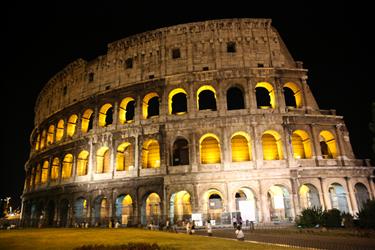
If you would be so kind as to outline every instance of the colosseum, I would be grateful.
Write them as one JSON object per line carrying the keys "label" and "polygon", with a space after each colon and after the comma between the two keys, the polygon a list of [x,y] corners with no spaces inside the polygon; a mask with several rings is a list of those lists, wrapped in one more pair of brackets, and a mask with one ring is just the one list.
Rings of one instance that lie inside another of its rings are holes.
{"label": "colosseum", "polygon": [[167,27],[131,36],[108,44],[107,53],[91,61],[77,59],[52,77],[40,92],[35,105],[35,127],[30,137],[32,147],[29,158],[25,165],[26,177],[22,201],[22,220],[25,226],[108,226],[115,223],[124,227],[169,221],[174,225],[192,217],[198,224],[210,218],[216,226],[230,224],[234,215],[258,223],[292,222],[303,209],[310,207],[334,208],[354,214],[359,211],[367,199],[375,199],[374,168],[368,160],[355,159],[344,119],[333,110],[320,110],[307,83],[307,70],[300,61],[294,61],[278,32],[271,24],[271,20],[242,18],[204,21]]}

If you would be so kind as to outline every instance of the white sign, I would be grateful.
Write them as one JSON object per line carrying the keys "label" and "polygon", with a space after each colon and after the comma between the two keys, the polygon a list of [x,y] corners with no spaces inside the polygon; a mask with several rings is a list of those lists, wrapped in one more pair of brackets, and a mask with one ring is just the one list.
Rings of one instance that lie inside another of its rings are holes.
{"label": "white sign", "polygon": [[254,221],[256,220],[255,215],[255,202],[253,201],[244,201],[240,200],[239,203],[239,209],[241,213],[241,217],[243,221],[249,220],[250,221]]}
{"label": "white sign", "polygon": [[197,221],[202,221],[202,214],[200,213],[192,213],[192,220]]}

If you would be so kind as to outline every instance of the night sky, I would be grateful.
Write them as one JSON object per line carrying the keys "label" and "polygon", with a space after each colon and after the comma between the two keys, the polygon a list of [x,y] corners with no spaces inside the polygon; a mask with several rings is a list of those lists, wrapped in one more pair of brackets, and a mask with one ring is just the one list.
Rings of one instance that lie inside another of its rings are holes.
{"label": "night sky", "polygon": [[[35,4],[29,4],[14,3],[1,8],[6,17],[5,26],[1,31],[2,43],[1,126],[0,199],[11,195],[15,208],[20,202],[24,180],[24,165],[28,157],[30,148],[29,137],[33,128],[34,106],[38,93],[51,77],[71,62],[79,58],[90,60],[106,53],[107,44],[130,35],[172,25],[196,21],[225,18],[271,18],[273,26],[277,29],[295,60],[302,61],[309,72],[308,83],[321,109],[336,109],[338,115],[343,115],[350,134],[355,155],[360,159],[371,158],[371,135],[368,127],[371,117],[371,102],[375,101],[375,91],[371,90],[374,80],[370,75],[374,72],[374,60],[369,60],[373,50],[370,45],[375,44],[369,33],[374,31],[370,21],[371,15],[369,6],[346,6],[339,4],[328,6],[327,2],[302,5],[303,0],[288,6],[284,4],[273,5],[271,1],[267,1],[262,5],[257,1],[245,1],[238,3],[231,1],[220,3],[216,1],[209,6],[204,2],[190,2],[175,1],[162,6],[146,2],[129,5],[119,5],[109,1],[102,2],[109,4],[100,6],[88,1],[85,5],[54,3]],[[132,1],[122,1],[128,3]]]}

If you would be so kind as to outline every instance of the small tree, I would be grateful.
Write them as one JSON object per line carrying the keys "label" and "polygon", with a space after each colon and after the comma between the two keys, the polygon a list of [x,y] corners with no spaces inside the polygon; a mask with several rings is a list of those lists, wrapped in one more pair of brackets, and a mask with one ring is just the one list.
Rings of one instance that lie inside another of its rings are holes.
{"label": "small tree", "polygon": [[302,211],[298,221],[297,224],[298,226],[305,227],[314,227],[317,225],[321,225],[322,223],[323,212],[321,208],[319,207],[315,207],[311,208],[307,208]]}
{"label": "small tree", "polygon": [[322,218],[323,216],[323,225],[327,227],[340,227],[341,225],[341,215],[339,210],[337,209],[330,209],[332,210],[324,211]]}
{"label": "small tree", "polygon": [[375,229],[375,200],[368,200],[364,205],[362,209],[357,214],[359,221],[359,226],[363,228],[368,228]]}

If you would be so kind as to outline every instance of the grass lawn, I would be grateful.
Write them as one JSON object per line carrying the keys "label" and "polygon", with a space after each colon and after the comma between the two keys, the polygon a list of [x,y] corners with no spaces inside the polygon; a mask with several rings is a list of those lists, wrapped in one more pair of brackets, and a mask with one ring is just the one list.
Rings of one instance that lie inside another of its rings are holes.
{"label": "grass lawn", "polygon": [[151,231],[139,229],[78,229],[72,228],[70,229],[25,229],[0,231],[0,249],[10,249],[14,250],[21,249],[70,249],[84,245],[93,244],[116,245],[125,244],[131,242],[139,242],[156,243],[161,246],[166,246],[178,249],[200,250],[205,249],[213,249],[217,250],[234,249],[289,249],[289,248],[273,245],[257,244],[246,242],[241,242],[225,239],[211,238],[195,235],[190,235],[156,231]]}

